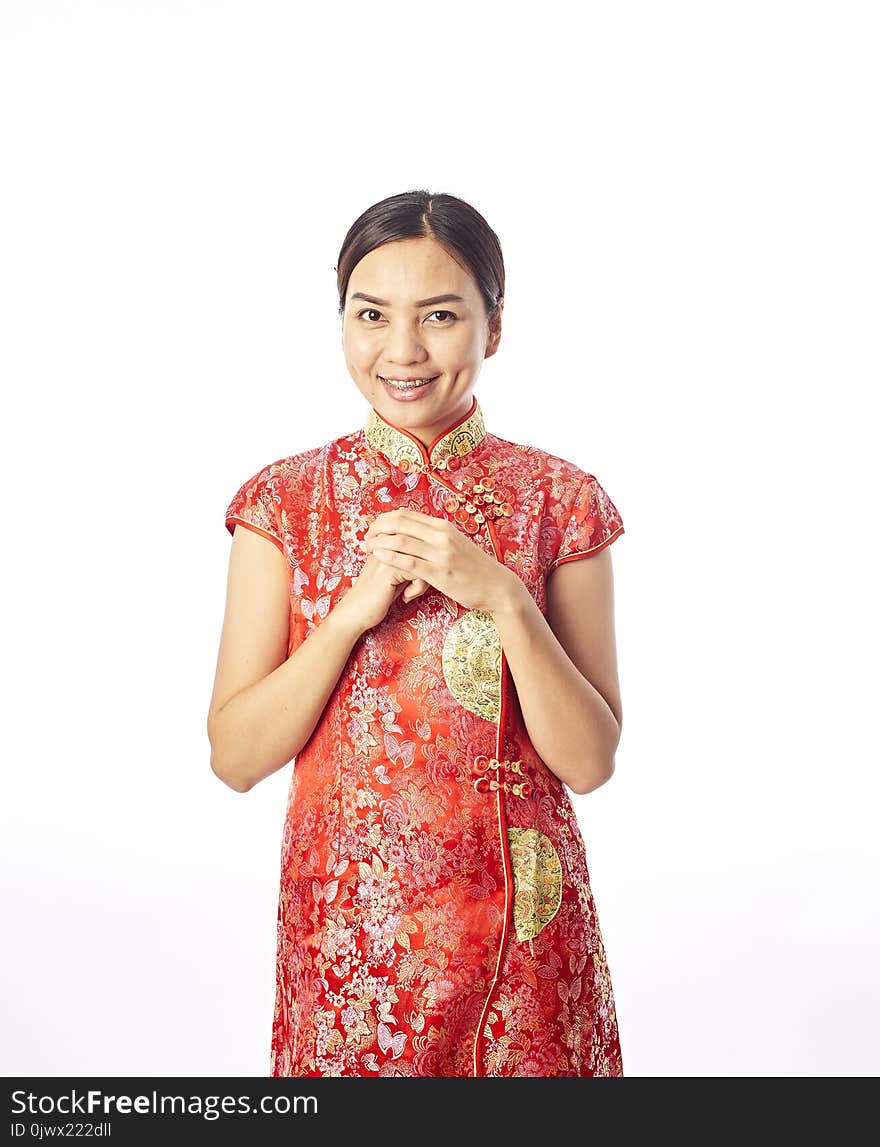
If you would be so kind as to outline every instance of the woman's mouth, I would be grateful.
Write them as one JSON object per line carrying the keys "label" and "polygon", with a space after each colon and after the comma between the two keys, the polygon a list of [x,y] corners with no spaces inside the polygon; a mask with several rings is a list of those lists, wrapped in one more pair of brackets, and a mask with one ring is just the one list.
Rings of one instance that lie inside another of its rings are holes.
{"label": "woman's mouth", "polygon": [[408,398],[425,389],[440,376],[436,375],[420,379],[395,379],[378,376],[383,383],[387,391],[396,398]]}

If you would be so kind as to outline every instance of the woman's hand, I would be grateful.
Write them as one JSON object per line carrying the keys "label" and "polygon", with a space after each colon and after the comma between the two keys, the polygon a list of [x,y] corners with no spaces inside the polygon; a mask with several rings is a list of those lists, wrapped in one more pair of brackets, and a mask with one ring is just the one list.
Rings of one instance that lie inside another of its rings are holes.
{"label": "woman's hand", "polygon": [[512,592],[511,578],[515,578],[518,590],[523,587],[517,575],[480,547],[448,520],[409,509],[401,508],[379,514],[370,526],[361,545],[387,569],[407,579],[421,579],[467,609],[483,609],[490,612],[501,607]]}
{"label": "woman's hand", "polygon": [[392,568],[369,554],[360,572],[337,605],[361,633],[375,626],[384,619],[392,603],[402,594],[405,601],[409,601],[423,593],[429,586],[421,579],[412,579],[409,574]]}

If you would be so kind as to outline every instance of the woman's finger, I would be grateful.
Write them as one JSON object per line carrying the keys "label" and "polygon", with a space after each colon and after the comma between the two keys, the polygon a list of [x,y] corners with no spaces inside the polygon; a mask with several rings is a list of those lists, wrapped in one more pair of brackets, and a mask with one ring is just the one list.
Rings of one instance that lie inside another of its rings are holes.
{"label": "woman's finger", "polygon": [[383,533],[376,534],[364,539],[360,544],[361,548],[368,553],[384,550],[429,561],[433,558],[431,544],[413,536],[401,533]]}
{"label": "woman's finger", "polygon": [[409,602],[422,594],[429,588],[428,583],[422,578],[416,578],[408,584],[402,596],[405,602]]}

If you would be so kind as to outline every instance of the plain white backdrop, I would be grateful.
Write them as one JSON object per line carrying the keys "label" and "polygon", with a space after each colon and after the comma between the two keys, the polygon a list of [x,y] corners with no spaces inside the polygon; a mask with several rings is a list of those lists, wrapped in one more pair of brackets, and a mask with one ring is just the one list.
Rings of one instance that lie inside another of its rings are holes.
{"label": "plain white backdrop", "polygon": [[334,267],[347,228],[370,203],[412,187],[451,192],[470,201],[499,233],[508,269],[503,334],[475,389],[491,431],[553,451],[597,475],[622,514],[626,533],[612,545],[624,727],[612,782],[576,802],[615,991],[626,1075],[872,1075],[880,1072],[877,653],[878,154],[877,8],[857,3],[474,4],[201,2],[3,0],[0,10],[0,368],[3,382],[4,614],[2,1073],[9,1075],[264,1075],[268,1074],[281,830],[290,765],[242,796],[210,772],[206,722],[222,618],[230,541],[222,515],[237,486],[262,465],[362,426],[367,409],[342,360]]}

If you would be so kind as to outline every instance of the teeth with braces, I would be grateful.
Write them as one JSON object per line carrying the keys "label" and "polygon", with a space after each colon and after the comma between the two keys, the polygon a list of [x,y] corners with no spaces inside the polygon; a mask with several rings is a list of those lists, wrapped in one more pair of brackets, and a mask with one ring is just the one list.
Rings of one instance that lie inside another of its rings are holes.
{"label": "teeth with braces", "polygon": [[425,385],[431,381],[433,381],[433,377],[427,379],[415,380],[405,383],[383,377],[383,381],[391,385],[397,389],[406,390],[413,389]]}

